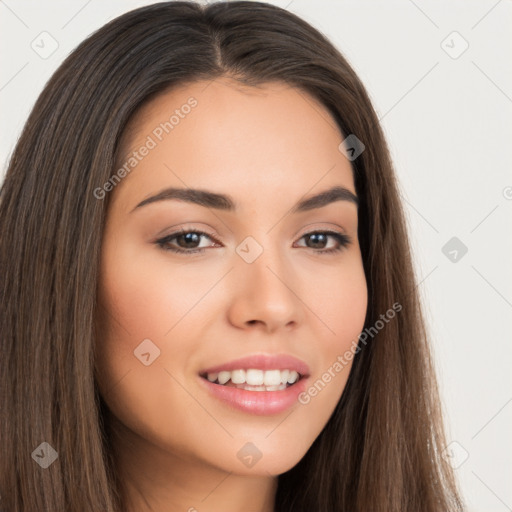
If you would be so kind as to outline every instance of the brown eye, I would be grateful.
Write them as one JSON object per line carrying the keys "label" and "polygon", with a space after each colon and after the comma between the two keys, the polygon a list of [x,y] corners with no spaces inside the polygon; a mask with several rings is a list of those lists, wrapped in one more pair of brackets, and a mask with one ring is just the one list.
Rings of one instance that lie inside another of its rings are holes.
{"label": "brown eye", "polygon": [[[179,235],[175,237],[180,247],[189,248],[195,248],[196,244],[200,243],[201,239],[201,235],[195,232],[190,232],[188,233]],[[183,245],[179,242],[183,241]]]}
{"label": "brown eye", "polygon": [[[165,237],[160,239],[155,242],[160,248],[167,251],[168,250],[179,253],[192,253],[203,252],[205,248],[197,246],[199,245],[203,237],[213,240],[212,236],[201,231],[189,230],[190,231],[181,230],[181,231],[173,233]],[[172,242],[176,240],[176,244]]]}
{"label": "brown eye", "polygon": [[[206,247],[198,247],[204,237],[217,242],[210,234],[200,231],[188,230],[181,230],[160,239],[155,242],[162,250],[171,251],[178,253],[189,254],[204,252]],[[351,243],[350,237],[341,233],[330,231],[316,231],[304,234],[301,238],[309,241],[305,247],[312,249],[316,252],[323,254],[334,253],[340,251]],[[331,239],[337,242],[336,246],[326,249],[325,247]]]}
{"label": "brown eye", "polygon": [[[311,243],[307,245],[308,248],[319,249],[315,252],[326,253],[331,253],[340,251],[351,243],[351,239],[346,235],[332,231],[315,231],[303,235],[302,238],[309,240]],[[336,240],[337,246],[327,249],[324,248],[330,238]]]}

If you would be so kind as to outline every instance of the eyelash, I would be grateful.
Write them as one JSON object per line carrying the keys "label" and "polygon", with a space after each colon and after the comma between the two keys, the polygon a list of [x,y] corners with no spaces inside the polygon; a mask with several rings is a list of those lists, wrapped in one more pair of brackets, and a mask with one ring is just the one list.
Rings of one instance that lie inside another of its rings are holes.
{"label": "eyelash", "polygon": [[[168,246],[170,241],[179,236],[193,233],[207,237],[218,243],[211,234],[197,230],[180,230],[160,239],[154,242],[163,250],[183,254],[191,254],[204,252],[206,248],[190,249],[189,250]],[[341,251],[353,242],[349,236],[333,231],[323,231],[319,230],[303,234],[300,239],[316,234],[324,234],[332,237],[337,240],[339,245],[336,248],[316,250],[312,248],[314,252],[325,254],[333,254]]]}

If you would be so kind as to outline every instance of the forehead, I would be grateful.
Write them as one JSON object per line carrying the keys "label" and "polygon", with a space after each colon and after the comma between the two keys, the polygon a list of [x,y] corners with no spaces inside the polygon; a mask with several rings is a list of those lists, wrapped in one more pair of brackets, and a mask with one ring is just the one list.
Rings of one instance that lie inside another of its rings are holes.
{"label": "forehead", "polygon": [[338,148],[343,137],[333,117],[323,105],[306,92],[280,82],[267,83],[256,87],[245,86],[227,77],[210,81],[200,81],[178,87],[157,96],[142,107],[130,122],[123,135],[117,167],[125,165],[143,147],[151,147],[135,164],[115,192],[135,201],[162,187],[173,186],[200,188],[229,192],[231,196],[250,199],[258,190],[267,194],[287,192],[292,199],[300,197],[316,186],[323,189],[328,186],[342,185],[355,193],[351,164]]}

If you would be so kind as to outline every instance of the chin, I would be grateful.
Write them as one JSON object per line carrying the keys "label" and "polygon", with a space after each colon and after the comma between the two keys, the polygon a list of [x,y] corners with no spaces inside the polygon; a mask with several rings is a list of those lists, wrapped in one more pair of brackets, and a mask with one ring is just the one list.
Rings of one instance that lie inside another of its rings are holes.
{"label": "chin", "polygon": [[[254,436],[249,439],[246,434],[241,438],[229,441],[231,456],[226,459],[224,449],[223,453],[227,463],[222,465],[222,470],[236,474],[248,476],[277,476],[290,470],[302,459],[314,441],[314,438],[309,443],[304,440],[298,441],[299,435],[290,434],[278,436],[274,433],[269,435],[268,429],[259,436]],[[219,466],[217,458],[217,466]]]}

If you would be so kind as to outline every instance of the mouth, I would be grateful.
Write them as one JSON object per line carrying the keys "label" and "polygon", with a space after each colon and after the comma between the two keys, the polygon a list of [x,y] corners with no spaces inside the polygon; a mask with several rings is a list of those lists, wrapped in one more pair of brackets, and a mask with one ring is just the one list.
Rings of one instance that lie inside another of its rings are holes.
{"label": "mouth", "polygon": [[247,369],[237,369],[230,371],[206,372],[199,375],[213,384],[240,389],[259,392],[266,391],[280,391],[292,386],[305,377],[295,370],[290,369],[278,370],[280,369],[265,370],[254,368]]}
{"label": "mouth", "polygon": [[273,355],[257,354],[200,371],[198,376],[201,384],[208,394],[224,404],[243,412],[262,415],[278,414],[290,408],[298,402],[298,397],[306,388],[309,375],[309,367],[302,361],[292,356],[286,355]]}

